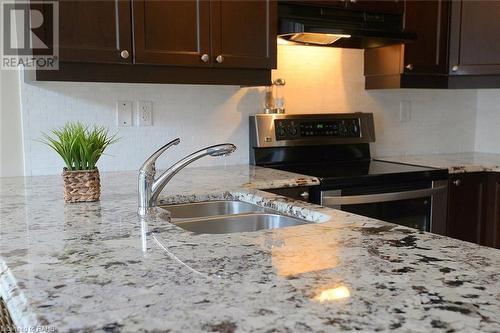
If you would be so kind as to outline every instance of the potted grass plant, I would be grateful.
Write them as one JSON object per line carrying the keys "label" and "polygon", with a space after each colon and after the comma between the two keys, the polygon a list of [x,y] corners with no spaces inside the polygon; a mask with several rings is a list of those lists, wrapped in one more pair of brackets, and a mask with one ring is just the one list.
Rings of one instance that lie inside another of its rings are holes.
{"label": "potted grass plant", "polygon": [[108,146],[114,143],[118,140],[115,135],[110,135],[109,130],[104,127],[96,126],[90,127],[79,122],[67,123],[63,128],[51,130],[51,135],[44,133],[40,141],[55,150],[61,157],[66,165],[63,169],[64,191],[64,200],[67,202],[88,202],[100,200],[100,180],[99,171],[96,164]]}

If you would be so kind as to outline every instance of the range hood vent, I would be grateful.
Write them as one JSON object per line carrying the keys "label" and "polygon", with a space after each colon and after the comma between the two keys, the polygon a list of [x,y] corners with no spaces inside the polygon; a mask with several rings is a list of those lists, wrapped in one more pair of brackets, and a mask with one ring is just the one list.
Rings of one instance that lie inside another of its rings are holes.
{"label": "range hood vent", "polygon": [[406,43],[416,39],[416,34],[403,31],[403,14],[369,12],[349,9],[317,6],[294,3],[279,3],[278,7],[279,25],[279,37],[292,42],[309,45],[326,46],[363,49],[380,47],[386,45]]}

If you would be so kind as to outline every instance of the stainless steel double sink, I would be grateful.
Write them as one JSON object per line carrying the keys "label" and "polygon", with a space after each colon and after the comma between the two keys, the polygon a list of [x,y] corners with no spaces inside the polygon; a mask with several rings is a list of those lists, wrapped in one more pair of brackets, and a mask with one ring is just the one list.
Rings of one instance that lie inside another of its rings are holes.
{"label": "stainless steel double sink", "polygon": [[234,201],[212,201],[166,205],[160,207],[170,212],[171,216],[171,222],[184,229],[193,232],[201,234],[222,234],[255,231],[265,229],[273,229],[306,224],[308,221],[284,215],[274,210],[258,206],[250,203],[232,200]]}

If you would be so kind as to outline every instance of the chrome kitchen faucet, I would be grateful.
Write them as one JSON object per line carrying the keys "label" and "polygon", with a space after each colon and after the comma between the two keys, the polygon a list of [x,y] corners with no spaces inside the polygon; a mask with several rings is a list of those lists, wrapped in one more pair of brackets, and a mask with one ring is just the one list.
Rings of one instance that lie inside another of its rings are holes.
{"label": "chrome kitchen faucet", "polygon": [[159,194],[170,180],[182,169],[193,162],[205,156],[223,156],[228,155],[236,150],[236,146],[229,143],[215,145],[204,148],[193,153],[180,160],[169,168],[155,180],[156,170],[156,160],[169,148],[180,143],[180,139],[176,138],[159,149],[146,160],[140,169],[138,179],[139,201],[138,214],[143,216],[149,213],[156,206]]}

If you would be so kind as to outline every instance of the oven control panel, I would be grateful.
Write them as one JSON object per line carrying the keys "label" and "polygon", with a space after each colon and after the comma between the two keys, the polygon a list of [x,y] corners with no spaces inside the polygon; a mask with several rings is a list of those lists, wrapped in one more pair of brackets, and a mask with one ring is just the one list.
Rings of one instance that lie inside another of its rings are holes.
{"label": "oven control panel", "polygon": [[320,119],[316,120],[312,119],[276,119],[274,120],[276,140],[288,140],[325,137],[336,138],[361,138],[360,122],[359,118],[340,118],[338,119]]}

